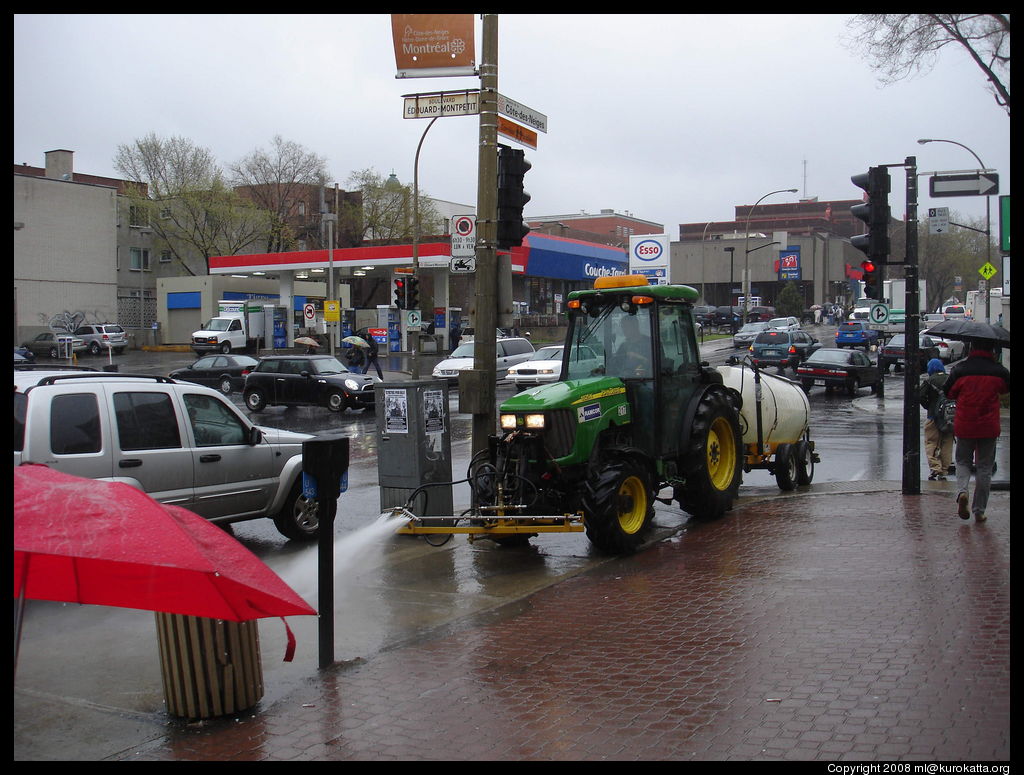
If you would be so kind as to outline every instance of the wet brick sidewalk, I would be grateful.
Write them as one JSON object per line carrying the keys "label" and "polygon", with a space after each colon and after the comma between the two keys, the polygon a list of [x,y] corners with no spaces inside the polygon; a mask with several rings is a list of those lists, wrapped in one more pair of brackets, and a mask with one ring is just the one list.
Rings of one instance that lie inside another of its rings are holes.
{"label": "wet brick sidewalk", "polygon": [[120,757],[125,760],[689,760],[952,761],[1009,760],[1010,688],[1009,493],[993,493],[988,523],[960,522],[949,495],[929,493],[906,498],[896,491],[778,498],[746,504],[715,524],[697,525],[629,559],[617,560],[534,595],[512,611],[449,634],[326,671],[281,701],[240,716],[173,728],[167,735]]}

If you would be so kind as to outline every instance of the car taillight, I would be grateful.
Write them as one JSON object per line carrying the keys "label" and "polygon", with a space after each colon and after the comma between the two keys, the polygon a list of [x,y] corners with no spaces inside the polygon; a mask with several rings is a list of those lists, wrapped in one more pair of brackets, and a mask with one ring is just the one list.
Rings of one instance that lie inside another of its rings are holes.
{"label": "car taillight", "polygon": [[789,353],[791,354],[795,354],[796,353],[796,349],[794,345],[791,345],[789,349]]}
{"label": "car taillight", "polygon": [[241,373],[242,377],[247,375],[251,372],[251,368],[244,368]]}
{"label": "car taillight", "polygon": [[109,336],[107,334],[103,334],[102,337],[102,339],[107,340],[109,339]]}

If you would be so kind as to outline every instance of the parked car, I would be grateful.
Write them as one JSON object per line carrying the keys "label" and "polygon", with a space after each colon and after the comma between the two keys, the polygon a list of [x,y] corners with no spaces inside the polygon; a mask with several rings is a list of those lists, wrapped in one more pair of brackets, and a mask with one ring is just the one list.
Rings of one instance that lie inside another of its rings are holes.
{"label": "parked car", "polygon": [[744,325],[733,337],[733,344],[735,348],[745,347],[749,348],[758,334],[769,328],[768,321],[760,321],[758,322],[751,322]]}
{"label": "parked car", "polygon": [[[69,337],[69,334],[59,334],[52,332],[45,332],[38,335],[33,339],[22,343],[22,347],[32,352],[34,356],[43,356],[55,359],[62,356],[61,348],[58,337],[62,338]],[[86,351],[86,344],[81,338],[72,337],[72,352],[76,354]]]}
{"label": "parked car", "polygon": [[373,409],[375,405],[374,384],[381,382],[378,376],[352,372],[332,355],[303,355],[269,356],[261,359],[256,367],[246,375],[243,390],[243,401],[250,411],[259,412],[269,405],[302,406],[323,406],[338,413],[347,409]]}
{"label": "parked car", "polygon": [[693,307],[693,316],[695,321],[703,326],[710,325],[714,315],[715,307],[703,305],[698,305]]}
{"label": "parked car", "polygon": [[921,332],[921,336],[925,336],[931,339],[938,348],[939,354],[939,358],[945,362],[949,363],[964,358],[966,351],[966,345],[964,341],[943,338],[939,336],[932,334],[927,330]]}
{"label": "parked car", "polygon": [[781,317],[773,318],[768,321],[768,327],[772,329],[788,331],[793,331],[800,330],[800,322],[796,317],[790,316],[788,317]]}
{"label": "parked car", "polygon": [[20,347],[14,347],[14,363],[16,366],[20,364],[31,363],[35,362],[35,354],[27,348],[22,346]]}
{"label": "parked car", "polygon": [[776,316],[776,308],[769,306],[752,306],[747,312],[747,322],[767,322]]}
{"label": "parked car", "polygon": [[249,356],[230,354],[224,354],[203,356],[188,367],[171,372],[168,376],[173,379],[191,382],[215,388],[227,396],[234,391],[243,389],[246,375],[259,364],[258,360]]}
{"label": "parked car", "polygon": [[740,306],[722,306],[716,307],[712,320],[712,324],[716,327],[734,327],[736,331],[741,327],[743,310]]}
{"label": "parked car", "polygon": [[119,374],[86,370],[14,371],[14,437],[13,464],[42,463],[80,477],[127,482],[158,501],[182,506],[217,524],[271,517],[282,534],[295,540],[312,540],[318,536],[317,503],[302,496],[302,443],[312,436],[253,425],[235,405],[210,388],[157,376]]}
{"label": "parked car", "polygon": [[837,348],[849,347],[853,348],[858,347],[868,348],[879,343],[879,331],[871,328],[865,321],[856,320],[854,321],[845,321],[838,327],[835,339],[835,344]]}
{"label": "parked car", "polygon": [[[896,334],[880,349],[878,360],[878,367],[883,372],[887,372],[890,365],[902,366],[905,362],[906,352],[906,342],[904,334]],[[919,361],[918,368],[921,373],[926,372],[928,361],[934,358],[940,358],[939,348],[931,337],[922,334],[919,338]]]}
{"label": "parked car", "polygon": [[[518,387],[526,387],[555,382],[560,380],[564,345],[548,345],[540,348],[527,360],[508,369],[507,379]],[[595,370],[604,366],[604,360],[589,347],[579,346],[572,352],[576,359],[570,365],[569,375],[578,374],[590,376]]]}
{"label": "parked car", "polygon": [[74,332],[74,336],[82,339],[91,354],[98,355],[111,348],[115,354],[122,354],[127,346],[127,334],[120,325],[105,323],[103,324],[89,324],[81,326]]}
{"label": "parked car", "polygon": [[762,367],[775,366],[781,371],[788,367],[795,369],[813,352],[820,347],[817,339],[802,331],[788,331],[769,329],[757,335],[750,348],[751,358],[755,365]]}
{"label": "parked car", "polygon": [[[505,379],[509,368],[527,360],[536,352],[529,339],[521,338],[503,338],[496,341],[496,379]],[[473,368],[475,343],[471,341],[458,346],[449,357],[439,362],[432,371],[432,376],[436,379],[443,379],[452,385],[457,385],[461,371]]]}
{"label": "parked car", "polygon": [[870,386],[873,394],[877,391],[881,376],[877,367],[864,352],[850,351],[839,348],[820,348],[811,354],[796,370],[797,377],[806,393],[815,385],[823,385],[828,393],[837,388],[845,388],[850,396],[855,396],[862,387]]}

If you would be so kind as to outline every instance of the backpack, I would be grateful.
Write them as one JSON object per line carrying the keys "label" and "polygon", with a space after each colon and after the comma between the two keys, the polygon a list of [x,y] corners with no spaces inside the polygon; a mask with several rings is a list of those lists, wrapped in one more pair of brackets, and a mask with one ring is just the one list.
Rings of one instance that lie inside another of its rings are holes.
{"label": "backpack", "polygon": [[933,419],[938,430],[942,433],[953,433],[954,420],[956,409],[956,401],[943,395],[937,400]]}

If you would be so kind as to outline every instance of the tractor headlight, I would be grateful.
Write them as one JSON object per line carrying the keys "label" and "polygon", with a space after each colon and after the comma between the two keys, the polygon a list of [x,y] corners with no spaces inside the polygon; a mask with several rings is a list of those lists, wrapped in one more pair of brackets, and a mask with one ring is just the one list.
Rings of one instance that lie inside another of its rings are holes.
{"label": "tractor headlight", "polygon": [[545,428],[545,414],[527,414],[525,417],[525,426],[529,429],[537,430]]}
{"label": "tractor headlight", "polygon": [[506,431],[511,431],[521,427],[531,430],[541,430],[545,428],[545,416],[542,412],[524,415],[506,414],[500,415],[500,427]]}

